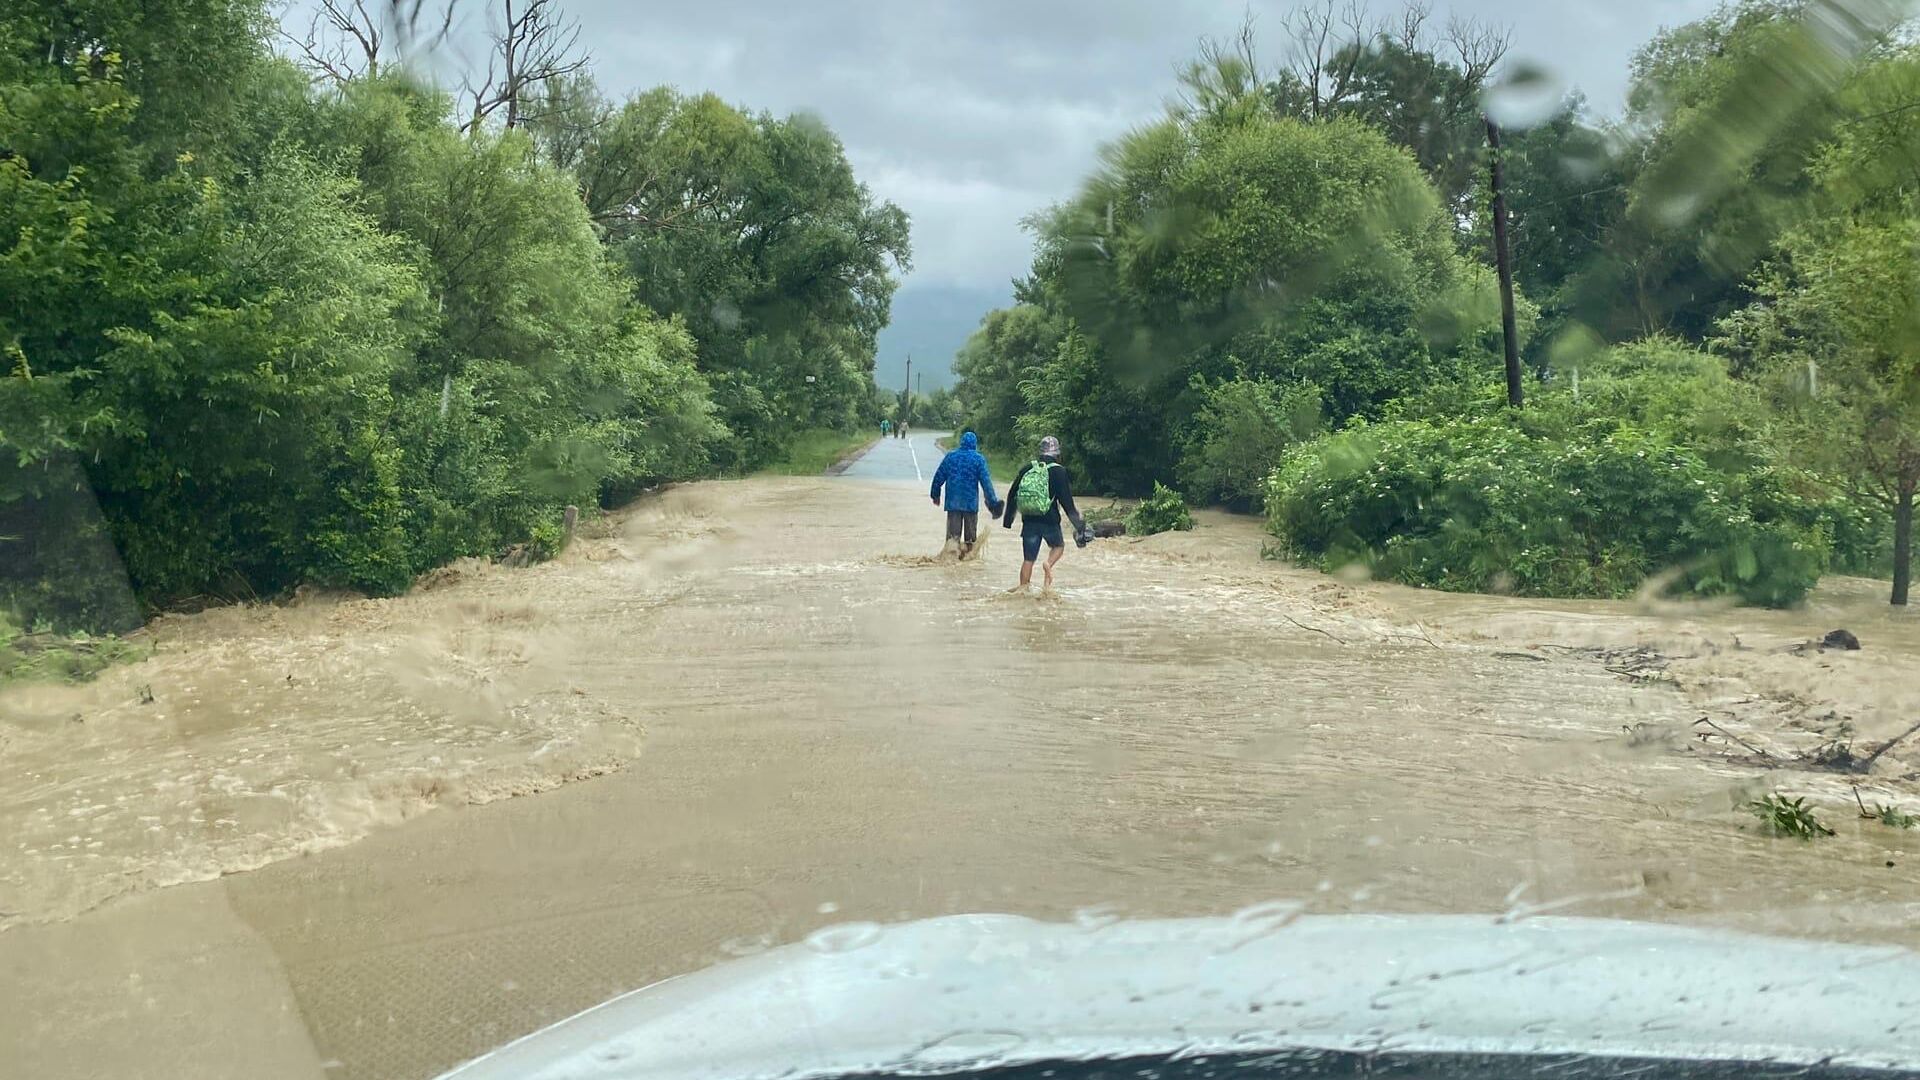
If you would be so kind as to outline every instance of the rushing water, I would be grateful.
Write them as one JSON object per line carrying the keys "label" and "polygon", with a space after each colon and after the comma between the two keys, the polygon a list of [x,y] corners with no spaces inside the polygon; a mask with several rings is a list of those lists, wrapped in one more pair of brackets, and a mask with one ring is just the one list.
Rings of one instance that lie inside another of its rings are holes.
{"label": "rushing water", "polygon": [[[1920,622],[1887,609],[1874,583],[1834,582],[1800,612],[1456,596],[1333,579],[1260,559],[1257,522],[1207,514],[1196,533],[1101,541],[1066,556],[1054,594],[1011,595],[1019,544],[996,528],[980,558],[963,564],[937,557],[942,523],[917,486],[843,479],[721,482],[678,489],[615,518],[556,563],[521,571],[467,567],[396,601],[328,599],[162,620],[154,657],[76,689],[14,689],[0,696],[6,770],[0,776],[0,952],[25,999],[58,984],[75,1010],[91,1008],[84,958],[57,974],[21,956],[92,956],[111,987],[102,940],[134,955],[179,929],[133,893],[218,877],[227,902],[255,942],[264,942],[330,1075],[423,1075],[613,992],[842,923],[990,909],[1050,916],[1213,913],[1274,901],[1284,910],[1559,912],[1711,922],[1802,934],[1913,943],[1920,835],[1859,818],[1854,798],[1920,811],[1920,736],[1883,754],[1865,776],[1811,765],[1838,746],[1863,757],[1919,719]],[[1807,797],[1838,835],[1814,843],[1766,837],[1738,803],[1772,790]],[[190,1002],[219,976],[152,961],[142,969]],[[30,1044],[27,1062],[56,1076],[74,1049],[55,1040]],[[1839,625],[1860,635],[1858,653],[1792,647]]]}

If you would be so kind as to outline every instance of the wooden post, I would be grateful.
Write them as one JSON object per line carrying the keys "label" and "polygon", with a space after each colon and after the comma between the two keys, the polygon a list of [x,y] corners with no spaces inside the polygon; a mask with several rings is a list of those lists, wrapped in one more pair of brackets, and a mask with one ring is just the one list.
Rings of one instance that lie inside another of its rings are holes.
{"label": "wooden post", "polygon": [[562,550],[569,546],[574,536],[578,520],[579,512],[577,506],[569,505],[565,507],[563,518],[563,537],[561,545]]}

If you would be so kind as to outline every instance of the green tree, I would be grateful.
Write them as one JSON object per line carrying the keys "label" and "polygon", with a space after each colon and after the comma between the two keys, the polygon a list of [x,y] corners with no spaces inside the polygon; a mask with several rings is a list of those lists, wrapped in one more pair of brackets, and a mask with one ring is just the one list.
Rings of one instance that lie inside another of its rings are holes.
{"label": "green tree", "polygon": [[[445,558],[552,541],[562,504],[611,499],[644,483],[703,470],[720,432],[686,327],[633,304],[634,285],[606,255],[570,175],[538,162],[525,135],[481,130],[465,139],[449,124],[446,98],[388,78],[353,79],[323,94],[262,46],[255,6],[163,3],[10,8],[0,19],[0,433],[0,517],[10,544],[0,603],[34,623],[49,612],[97,628],[124,623],[93,584],[70,588],[82,568],[41,534],[49,527],[87,529],[93,494],[140,598],[155,605],[189,595],[267,593],[307,580],[388,593]],[[212,67],[173,72],[182,56]]]}
{"label": "green tree", "polygon": [[1795,231],[1783,244],[1783,259],[1755,280],[1759,302],[1727,320],[1729,343],[1764,364],[1789,407],[1795,444],[1808,460],[1855,480],[1855,491],[1885,506],[1893,522],[1891,603],[1904,606],[1909,600],[1914,502],[1920,486],[1920,313],[1913,300],[1920,292],[1920,219],[1905,217],[1892,220],[1833,221]]}
{"label": "green tree", "polygon": [[1851,77],[1834,108],[1852,119],[1837,126],[1809,171],[1813,189],[1800,222],[1783,236],[1776,259],[1751,282],[1757,302],[1722,321],[1723,344],[1734,355],[1765,376],[1783,404],[1796,454],[1832,475],[1848,478],[1856,494],[1884,508],[1892,519],[1892,604],[1906,604],[1910,589],[1913,505],[1920,478],[1920,307],[1920,197],[1912,191],[1912,164],[1920,153],[1920,138],[1908,115],[1920,98],[1920,50],[1907,46],[1878,59]]}
{"label": "green tree", "polygon": [[1792,0],[1745,0],[1657,36],[1635,58],[1618,162],[1627,200],[1606,229],[1601,247],[1569,282],[1564,301],[1573,318],[1606,341],[1666,332],[1701,341],[1721,318],[1747,301],[1746,278],[1779,238],[1810,208],[1810,164],[1848,114],[1841,97],[1862,61],[1883,47],[1902,10],[1898,4],[1849,4],[1846,17],[1831,17],[1823,6]]}
{"label": "green tree", "polygon": [[1204,399],[1193,387],[1240,376],[1321,388],[1323,413],[1333,422],[1376,413],[1386,401],[1418,387],[1476,372],[1493,360],[1487,349],[1496,315],[1490,276],[1455,253],[1450,219],[1414,161],[1373,129],[1350,118],[1310,123],[1258,113],[1219,120],[1196,114],[1177,115],[1133,133],[1106,152],[1106,165],[1072,201],[1040,219],[1033,286],[1051,312],[1077,327],[1050,361],[1022,383],[1026,404],[1022,433],[1050,430],[1078,446],[1075,464],[1120,491],[1143,491],[1156,478],[1174,475],[1180,435]]}
{"label": "green tree", "polygon": [[956,394],[962,404],[960,422],[973,428],[987,446],[997,449],[1010,449],[1016,444],[1015,423],[1026,407],[1021,386],[1055,355],[1065,328],[1061,320],[1036,304],[1022,304],[989,312],[953,359],[953,370],[957,378]]}
{"label": "green tree", "polygon": [[875,199],[854,176],[838,139],[814,117],[751,115],[708,95],[687,97],[665,87],[640,94],[615,109],[573,83],[553,90],[556,106],[531,125],[547,157],[575,170],[588,212],[634,280],[639,298],[654,310],[682,317],[699,345],[699,364],[712,378],[723,417],[740,439],[726,464],[745,468],[769,459],[794,429],[849,426],[864,408],[877,334],[885,326],[897,271],[909,266],[908,222],[902,210]]}

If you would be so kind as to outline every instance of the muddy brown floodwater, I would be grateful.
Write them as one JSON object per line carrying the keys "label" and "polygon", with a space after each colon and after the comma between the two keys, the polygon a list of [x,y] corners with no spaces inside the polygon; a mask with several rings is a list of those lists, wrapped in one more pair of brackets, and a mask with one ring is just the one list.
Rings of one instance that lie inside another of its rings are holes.
{"label": "muddy brown floodwater", "polygon": [[[1864,758],[1920,719],[1920,621],[1886,608],[1875,583],[1835,581],[1800,612],[1462,597],[1339,580],[1262,560],[1257,522],[1207,514],[1195,533],[1101,542],[1068,554],[1053,595],[1011,595],[1019,544],[997,528],[976,562],[935,559],[942,523],[917,484],[837,479],[721,481],[676,489],[610,518],[558,562],[525,570],[456,567],[395,601],[330,598],[161,620],[155,656],[84,687],[0,693],[0,1054],[21,1076],[423,1077],[621,991],[798,938],[830,923],[996,910],[1056,918],[1220,913],[1281,898],[1321,911],[1557,912],[1692,922],[1823,937],[1920,944],[1920,834],[1861,819],[1854,799],[1920,811],[1920,737],[1892,746],[1862,775],[1816,764]],[[1812,843],[1766,837],[1737,804],[1770,791],[1807,796],[1838,835]],[[1839,625],[1859,634],[1860,652],[1792,648]]]}

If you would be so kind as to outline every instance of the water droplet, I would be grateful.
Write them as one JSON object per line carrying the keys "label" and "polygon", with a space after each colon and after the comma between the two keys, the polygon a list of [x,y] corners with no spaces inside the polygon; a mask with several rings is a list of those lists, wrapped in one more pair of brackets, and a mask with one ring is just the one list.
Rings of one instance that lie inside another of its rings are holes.
{"label": "water droplet", "polygon": [[914,1066],[939,1066],[948,1072],[959,1066],[976,1067],[993,1064],[1026,1042],[1026,1036],[1018,1032],[999,1030],[958,1031],[919,1046],[910,1056],[907,1062]]}
{"label": "water droplet", "polygon": [[1122,917],[1117,906],[1113,904],[1099,904],[1076,909],[1073,913],[1073,920],[1078,927],[1089,931],[1098,930],[1118,923]]}
{"label": "water droplet", "polygon": [[1525,130],[1551,119],[1564,105],[1565,87],[1561,79],[1549,69],[1536,64],[1522,61],[1514,65],[1502,81],[1487,87],[1482,96],[1482,105],[1488,116],[1504,129]]}
{"label": "water droplet", "polygon": [[805,939],[807,946],[818,952],[829,954],[846,953],[869,945],[880,939],[882,927],[874,922],[853,922],[826,927],[812,933]]}
{"label": "water droplet", "polygon": [[1679,226],[1685,224],[1698,213],[1704,202],[1699,193],[1688,191],[1680,191],[1668,194],[1653,203],[1653,211],[1659,221],[1668,226]]}
{"label": "water droplet", "polygon": [[770,934],[736,937],[722,942],[718,950],[724,954],[733,957],[751,956],[767,950],[772,944],[772,938]]}
{"label": "water droplet", "polygon": [[1306,905],[1298,901],[1269,901],[1248,906],[1237,911],[1230,917],[1238,936],[1224,951],[1231,951],[1253,941],[1284,929],[1295,921],[1304,913]]}

